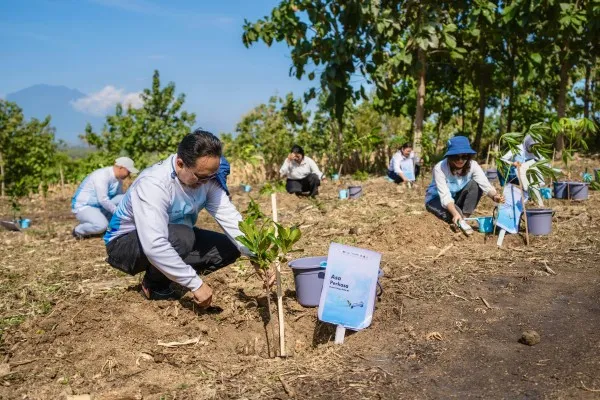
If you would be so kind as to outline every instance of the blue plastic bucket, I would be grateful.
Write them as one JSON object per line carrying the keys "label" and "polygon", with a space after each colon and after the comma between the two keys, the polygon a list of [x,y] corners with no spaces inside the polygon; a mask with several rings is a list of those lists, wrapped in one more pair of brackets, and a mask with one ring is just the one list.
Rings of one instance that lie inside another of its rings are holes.
{"label": "blue plastic bucket", "polygon": [[563,181],[559,182],[554,182],[553,185],[553,190],[554,194],[553,197],[557,199],[567,199],[568,195],[567,186],[568,188],[568,183]]}
{"label": "blue plastic bucket", "polygon": [[539,190],[542,197],[542,198],[547,199],[551,199],[552,197],[552,193],[550,188],[540,188]]}
{"label": "blue plastic bucket", "polygon": [[362,186],[349,186],[348,189],[348,194],[350,199],[357,199],[361,196],[362,192]]}
{"label": "blue plastic bucket", "polygon": [[30,227],[30,222],[32,222],[28,219],[21,219],[19,222],[21,230],[22,229],[26,229]]}
{"label": "blue plastic bucket", "polygon": [[498,179],[498,173],[497,169],[487,169],[486,172],[486,176],[490,181]]}
{"label": "blue plastic bucket", "polygon": [[484,216],[486,217],[481,217],[465,218],[465,220],[475,220],[477,221],[479,226],[478,231],[482,233],[492,233],[494,228],[494,218],[491,216]]}
{"label": "blue plastic bucket", "polygon": [[589,187],[589,183],[583,182],[568,182],[569,192],[569,198],[573,200],[587,200],[588,198]]}
{"label": "blue plastic bucket", "polygon": [[552,229],[552,225],[553,209],[527,209],[526,213],[528,228],[528,233],[532,235],[547,235],[551,233]]}
{"label": "blue plastic bucket", "polygon": [[334,180],[334,182],[339,180],[339,174],[335,173],[331,175],[332,179],[333,182]]}
{"label": "blue plastic bucket", "polygon": [[489,216],[485,216],[487,217],[477,217],[477,219],[479,226],[479,232],[484,233],[492,233],[494,228],[494,221],[493,217]]}
{"label": "blue plastic bucket", "polygon": [[339,199],[343,200],[348,198],[348,190],[346,189],[342,189],[340,190],[339,191]]}

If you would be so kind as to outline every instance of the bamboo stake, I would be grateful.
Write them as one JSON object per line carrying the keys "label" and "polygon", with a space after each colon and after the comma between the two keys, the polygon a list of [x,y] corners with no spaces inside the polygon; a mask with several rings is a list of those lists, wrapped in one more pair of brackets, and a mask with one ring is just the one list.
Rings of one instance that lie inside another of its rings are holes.
{"label": "bamboo stake", "polygon": [[489,159],[490,153],[491,145],[492,144],[488,145],[488,150],[486,158],[486,168],[489,168]]}
{"label": "bamboo stake", "polygon": [[[526,243],[529,247],[529,239],[528,224],[526,211],[525,200],[521,179],[519,179],[519,186],[521,194],[521,200],[523,207],[523,211],[525,218],[524,217],[526,232]],[[519,177],[521,176],[520,171],[520,166],[518,166],[517,169],[517,176]]]}
{"label": "bamboo stake", "polygon": [[[279,328],[280,356],[285,358],[286,354],[285,344],[284,323],[284,318],[282,297],[281,268],[280,262],[276,260],[276,274],[277,296],[277,303],[279,324]],[[271,193],[272,207],[273,222],[278,222],[277,205],[276,193]]]}

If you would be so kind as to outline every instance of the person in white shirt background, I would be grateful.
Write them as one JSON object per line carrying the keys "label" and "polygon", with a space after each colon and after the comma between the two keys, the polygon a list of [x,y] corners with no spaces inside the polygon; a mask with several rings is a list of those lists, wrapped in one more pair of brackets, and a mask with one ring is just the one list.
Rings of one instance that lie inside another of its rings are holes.
{"label": "person in white shirt background", "polygon": [[[518,145],[516,155],[510,150],[500,159],[506,163],[506,167],[498,173],[500,184],[503,188],[508,183],[518,186],[521,184],[523,188],[525,201],[529,200],[529,192],[531,192],[539,207],[543,207],[543,201],[538,186],[545,186],[544,180],[542,175],[537,167],[533,166],[536,162],[540,160],[540,156],[535,152],[534,146],[538,143],[530,134],[524,137],[523,143]],[[527,175],[530,168],[537,174],[538,180],[536,187],[529,191],[530,180]]]}
{"label": "person in white shirt background", "polygon": [[110,219],[123,196],[122,184],[124,179],[139,172],[135,167],[133,160],[127,157],[118,157],[113,166],[99,169],[88,175],[79,186],[72,199],[71,206],[72,211],[80,223],[73,229],[72,234],[75,238],[80,239],[102,234],[106,231]]}
{"label": "person in white shirt background", "polygon": [[393,155],[390,161],[388,169],[388,177],[398,184],[403,182],[407,182],[408,180],[404,174],[401,167],[401,162],[405,160],[409,159],[413,160],[414,168],[415,179],[418,178],[420,171],[420,166],[417,161],[415,155],[413,151],[413,147],[412,143],[404,143],[400,149]]}
{"label": "person in white shirt background", "polygon": [[291,152],[286,159],[280,169],[280,175],[287,178],[286,185],[286,189],[288,193],[293,194],[300,195],[304,193],[308,193],[310,197],[315,197],[318,193],[318,188],[321,182],[327,179],[320,170],[314,160],[304,155],[304,151],[302,147],[295,145],[291,148]]}
{"label": "person in white shirt background", "polygon": [[[221,141],[210,132],[197,130],[182,139],[175,154],[143,171],[126,193],[111,221],[104,238],[108,256],[107,261],[111,266],[132,275],[145,271],[141,289],[144,296],[151,300],[180,298],[181,293],[172,287],[174,282],[191,291],[194,302],[204,309],[212,302],[212,288],[197,275],[212,272],[234,262],[242,253],[249,255],[249,251],[234,239],[243,234],[237,227],[242,218],[217,179],[222,150]],[[224,230],[225,234],[199,228],[195,226],[198,214],[202,209],[206,209]]]}
{"label": "person in white shirt background", "polygon": [[504,202],[504,197],[498,194],[487,178],[484,172],[477,162],[471,158],[477,153],[470,147],[469,139],[464,136],[455,136],[448,141],[447,151],[443,160],[436,164],[434,168],[432,181],[426,192],[425,202],[427,210],[442,220],[463,227],[466,233],[473,233],[462,219],[469,217],[475,210],[483,194],[485,194],[495,202],[500,203]]}

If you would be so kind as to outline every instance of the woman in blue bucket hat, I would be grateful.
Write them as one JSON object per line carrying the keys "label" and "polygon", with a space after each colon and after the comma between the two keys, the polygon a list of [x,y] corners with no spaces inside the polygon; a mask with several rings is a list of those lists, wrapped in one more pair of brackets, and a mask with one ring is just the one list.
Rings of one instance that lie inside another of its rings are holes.
{"label": "woman in blue bucket hat", "polygon": [[436,164],[433,170],[432,182],[427,189],[425,201],[427,210],[441,219],[449,223],[453,223],[460,227],[465,233],[469,234],[473,232],[463,219],[469,217],[475,210],[483,193],[496,202],[504,202],[503,197],[498,194],[487,178],[484,172],[477,162],[471,158],[477,153],[471,148],[468,138],[464,136],[455,136],[448,141],[447,151],[443,160]]}

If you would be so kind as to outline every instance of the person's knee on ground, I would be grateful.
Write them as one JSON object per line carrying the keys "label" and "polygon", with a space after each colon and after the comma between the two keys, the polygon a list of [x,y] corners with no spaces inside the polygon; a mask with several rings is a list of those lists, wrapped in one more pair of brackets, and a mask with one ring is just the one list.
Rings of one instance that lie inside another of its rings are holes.
{"label": "person's knee on ground", "polygon": [[399,184],[403,182],[403,179],[397,174],[393,171],[388,171],[388,177],[394,181],[394,183]]}
{"label": "person's knee on ground", "polygon": [[187,225],[179,224],[171,224],[168,226],[169,234],[168,241],[172,246],[181,258],[185,258],[194,248],[195,240],[194,230]]}
{"label": "person's knee on ground", "polygon": [[302,185],[299,181],[295,180],[288,179],[286,182],[286,191],[290,194],[294,194],[298,195],[302,193]]}
{"label": "person's knee on ground", "polygon": [[193,251],[183,261],[192,266],[198,273],[210,273],[227,266],[233,263],[242,255],[234,243],[224,234],[208,230],[194,228],[194,232],[196,240]]}
{"label": "person's knee on ground", "polygon": [[455,200],[456,205],[458,209],[462,210],[462,216],[468,217],[473,214],[483,194],[483,192],[477,183],[472,179],[461,191]]}

